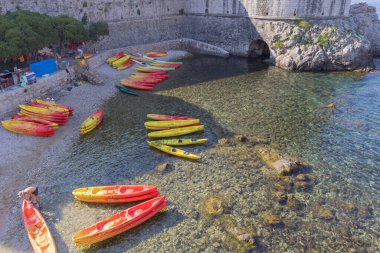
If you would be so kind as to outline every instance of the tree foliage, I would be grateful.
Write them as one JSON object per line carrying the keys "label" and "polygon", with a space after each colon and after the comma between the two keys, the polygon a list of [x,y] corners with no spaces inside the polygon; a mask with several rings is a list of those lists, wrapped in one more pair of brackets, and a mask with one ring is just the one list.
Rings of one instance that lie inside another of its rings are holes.
{"label": "tree foliage", "polygon": [[105,36],[109,34],[109,30],[108,25],[106,22],[94,22],[96,23],[91,23],[89,27],[89,38],[93,41],[97,41],[100,36]]}
{"label": "tree foliage", "polygon": [[90,38],[96,40],[99,36],[108,34],[108,24],[100,22],[91,24],[88,29],[78,20],[63,15],[54,17],[42,14],[20,10],[0,16],[0,59],[7,59],[19,56],[20,54],[33,53],[45,47],[56,45],[61,49],[62,49],[65,42],[80,42],[88,40]]}

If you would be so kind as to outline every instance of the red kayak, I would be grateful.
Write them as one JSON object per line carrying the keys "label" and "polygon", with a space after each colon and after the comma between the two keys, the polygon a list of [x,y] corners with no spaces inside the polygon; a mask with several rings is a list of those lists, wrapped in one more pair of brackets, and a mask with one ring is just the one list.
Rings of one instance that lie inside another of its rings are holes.
{"label": "red kayak", "polygon": [[147,118],[150,119],[162,121],[173,120],[191,120],[196,119],[192,117],[176,116],[168,115],[152,114],[147,114]]}
{"label": "red kayak", "polygon": [[24,135],[28,135],[44,137],[49,137],[53,135],[54,135],[54,130],[53,128],[46,125],[30,122],[18,120],[6,120],[1,122],[4,128],[12,132]]}
{"label": "red kayak", "polygon": [[51,127],[55,129],[58,128],[58,124],[53,122],[37,118],[33,117],[17,115],[12,115],[11,118],[14,119],[30,122],[46,125]]}
{"label": "red kayak", "polygon": [[28,112],[23,110],[21,110],[19,114],[23,115],[21,116],[35,117],[41,119],[50,121],[56,123],[60,125],[65,125],[68,119],[69,118],[59,118],[47,115],[35,113]]}
{"label": "red kayak", "polygon": [[88,245],[102,241],[122,233],[142,223],[152,217],[160,211],[166,206],[166,201],[165,197],[159,197],[152,199],[134,206],[116,214],[104,220],[97,223],[78,232],[71,238],[76,244],[81,245]]}
{"label": "red kayak", "polygon": [[162,74],[168,74],[169,71],[167,70],[159,70],[146,68],[142,67],[139,67],[134,69],[138,71],[141,73],[147,73]]}
{"label": "red kayak", "polygon": [[22,215],[24,223],[25,228],[27,232],[30,242],[33,248],[35,253],[55,253],[57,252],[54,240],[48,228],[44,219],[39,211],[35,208],[33,204],[28,202],[24,199],[22,207]]}

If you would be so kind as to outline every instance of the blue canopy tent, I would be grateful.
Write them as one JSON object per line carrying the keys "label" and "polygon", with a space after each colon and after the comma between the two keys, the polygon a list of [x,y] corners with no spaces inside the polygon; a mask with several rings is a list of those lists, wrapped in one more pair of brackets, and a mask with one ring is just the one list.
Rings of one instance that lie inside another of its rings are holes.
{"label": "blue canopy tent", "polygon": [[30,65],[30,70],[34,72],[35,72],[36,76],[41,77],[45,74],[49,74],[53,73],[57,71],[55,60],[45,60],[31,64]]}

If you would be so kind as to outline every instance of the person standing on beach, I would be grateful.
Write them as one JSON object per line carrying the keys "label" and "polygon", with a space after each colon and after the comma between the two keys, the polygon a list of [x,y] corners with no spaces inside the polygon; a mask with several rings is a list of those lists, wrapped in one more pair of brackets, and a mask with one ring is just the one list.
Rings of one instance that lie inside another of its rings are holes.
{"label": "person standing on beach", "polygon": [[[38,204],[38,206],[40,210],[42,206],[40,198],[38,195],[38,187],[36,187],[30,186],[32,187],[28,187],[22,191],[21,191],[17,194],[22,197],[22,198],[30,203],[33,203],[35,200]],[[27,199],[27,195],[29,196]]]}

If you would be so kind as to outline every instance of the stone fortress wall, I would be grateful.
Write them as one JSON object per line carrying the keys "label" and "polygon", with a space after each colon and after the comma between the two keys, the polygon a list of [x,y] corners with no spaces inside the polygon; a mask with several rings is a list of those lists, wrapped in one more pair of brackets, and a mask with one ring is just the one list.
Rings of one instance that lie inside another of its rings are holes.
{"label": "stone fortress wall", "polygon": [[239,0],[194,0],[185,2],[185,13],[202,14],[207,14],[240,15],[258,18],[292,18],[296,17],[301,18],[325,18],[332,17],[347,16],[349,12],[350,0]]}
{"label": "stone fortress wall", "polygon": [[54,15],[65,14],[80,20],[86,19],[90,22],[99,21],[109,22],[110,34],[96,44],[96,50],[110,49],[184,38],[197,40],[217,46],[233,55],[243,56],[258,55],[252,54],[252,49],[258,41],[268,45],[273,57],[276,57],[274,47],[282,46],[281,42],[277,42],[275,27],[291,26],[294,18],[303,18],[315,23],[331,22],[344,23],[349,15],[351,0],[53,0],[0,0],[0,13],[21,9]]}
{"label": "stone fortress wall", "polygon": [[347,16],[349,12],[350,0],[53,0],[0,0],[0,13],[4,14],[8,11],[13,11],[18,8],[54,15],[65,14],[80,20],[85,16],[91,21],[97,21],[101,20],[109,22],[114,22],[132,19],[136,19],[186,14],[242,15],[243,16],[267,18],[286,18],[301,17],[306,18],[318,17],[322,18],[342,16]]}

